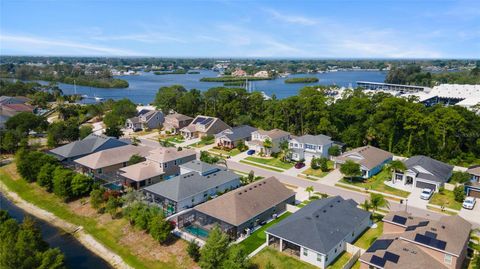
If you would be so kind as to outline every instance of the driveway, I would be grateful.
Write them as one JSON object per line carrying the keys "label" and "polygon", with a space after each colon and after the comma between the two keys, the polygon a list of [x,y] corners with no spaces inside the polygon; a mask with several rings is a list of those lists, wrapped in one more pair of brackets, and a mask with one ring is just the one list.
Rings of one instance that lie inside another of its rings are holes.
{"label": "driveway", "polygon": [[427,209],[427,205],[429,200],[424,200],[420,198],[421,193],[422,189],[420,188],[413,187],[410,194],[407,198],[408,200],[407,205],[408,203],[408,207],[414,207],[418,208]]}
{"label": "driveway", "polygon": [[460,216],[471,222],[478,222],[480,219],[480,199],[477,198],[477,201],[475,206],[473,210],[469,210],[462,208],[459,214],[459,216]]}

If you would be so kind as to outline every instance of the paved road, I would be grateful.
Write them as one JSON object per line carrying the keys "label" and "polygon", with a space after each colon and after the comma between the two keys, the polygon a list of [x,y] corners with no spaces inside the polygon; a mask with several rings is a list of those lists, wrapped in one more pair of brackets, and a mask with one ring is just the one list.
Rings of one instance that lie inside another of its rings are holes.
{"label": "paved road", "polygon": [[[321,180],[317,181],[312,181],[295,177],[277,172],[271,171],[237,162],[231,159],[227,160],[228,168],[248,173],[249,171],[253,170],[256,175],[266,177],[274,176],[283,183],[286,184],[305,188],[309,186],[313,186],[315,191],[316,191],[330,195],[339,195],[347,199],[352,199],[361,204],[369,195],[337,187],[325,185],[321,183]],[[433,219],[439,219],[443,214],[438,213],[424,209],[411,206],[408,206],[407,211],[417,216],[426,217]],[[401,204],[390,200],[390,210],[398,211],[407,209],[406,208],[405,204]],[[480,227],[480,219],[475,221],[471,220],[474,227]]]}

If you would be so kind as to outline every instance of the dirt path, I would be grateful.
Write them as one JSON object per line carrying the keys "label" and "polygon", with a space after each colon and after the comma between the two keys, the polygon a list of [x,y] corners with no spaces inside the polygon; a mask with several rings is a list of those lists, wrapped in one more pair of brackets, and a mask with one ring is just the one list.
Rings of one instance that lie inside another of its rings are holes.
{"label": "dirt path", "polygon": [[13,202],[19,207],[30,214],[38,218],[48,222],[53,225],[75,236],[79,242],[91,251],[109,263],[113,267],[119,269],[133,269],[132,267],[125,263],[121,257],[107,248],[102,244],[94,239],[92,236],[85,232],[81,226],[77,226],[57,217],[52,213],[36,206],[24,200],[16,193],[9,190],[6,185],[0,182],[0,191],[4,193],[7,198]]}

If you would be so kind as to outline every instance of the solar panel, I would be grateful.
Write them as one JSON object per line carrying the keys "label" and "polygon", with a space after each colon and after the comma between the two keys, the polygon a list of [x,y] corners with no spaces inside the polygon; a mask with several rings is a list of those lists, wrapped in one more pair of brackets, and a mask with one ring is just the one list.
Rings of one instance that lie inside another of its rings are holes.
{"label": "solar panel", "polygon": [[441,240],[436,239],[432,239],[431,246],[436,248],[438,249],[445,250],[446,246],[446,242]]}
{"label": "solar panel", "polygon": [[418,242],[419,243],[427,245],[438,249],[445,250],[446,244],[446,242],[438,239],[429,237],[421,234],[417,234],[415,237],[414,241]]}
{"label": "solar panel", "polygon": [[206,119],[201,122],[200,123],[200,124],[205,125],[206,125],[212,121],[213,121],[213,118],[208,118]]}
{"label": "solar panel", "polygon": [[397,263],[399,259],[399,255],[397,255],[393,253],[387,251],[384,255],[384,259],[385,259],[391,262],[396,263]]}
{"label": "solar panel", "polygon": [[394,240],[392,239],[379,239],[374,242],[367,251],[368,252],[374,252],[378,250],[383,250],[387,249]]}
{"label": "solar panel", "polygon": [[411,231],[416,229],[418,227],[414,225],[415,226],[409,226],[404,230],[407,231]]}
{"label": "solar panel", "polygon": [[437,236],[437,234],[432,232],[426,231],[425,234],[425,236],[432,238],[436,238]]}
{"label": "solar panel", "polygon": [[370,261],[370,263],[371,263],[378,266],[383,267],[384,267],[386,260],[375,255],[373,255]]}
{"label": "solar panel", "polygon": [[392,220],[393,222],[404,225],[406,223],[407,219],[407,218],[401,216],[395,215],[394,216]]}
{"label": "solar panel", "polygon": [[420,223],[416,226],[420,227],[427,226],[429,223],[429,221],[421,221],[423,222],[418,222]]}
{"label": "solar panel", "polygon": [[206,119],[203,117],[198,117],[191,123],[194,124],[198,122],[204,121]]}

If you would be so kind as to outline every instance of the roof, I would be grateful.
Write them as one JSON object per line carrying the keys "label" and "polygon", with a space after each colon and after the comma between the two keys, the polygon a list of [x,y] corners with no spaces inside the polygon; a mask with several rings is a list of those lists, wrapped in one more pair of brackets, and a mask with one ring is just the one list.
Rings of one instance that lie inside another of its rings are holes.
{"label": "roof", "polygon": [[458,216],[443,216],[438,220],[433,220],[415,217],[408,213],[401,211],[391,212],[384,217],[383,221],[396,224],[406,228],[404,232],[396,236],[405,239],[434,248],[438,250],[450,253],[456,255],[460,255],[469,239],[472,225],[464,219]]}
{"label": "roof", "polygon": [[359,147],[344,153],[335,159],[338,162],[342,163],[348,160],[351,160],[369,169],[371,169],[379,165],[388,159],[393,158],[393,154],[387,151],[371,146],[366,146],[362,147]]}
{"label": "roof", "polygon": [[220,124],[224,126],[224,129],[230,128],[228,125],[218,118],[200,115],[198,115],[188,126],[183,128],[182,130],[188,130],[189,132],[193,132],[197,131],[202,132],[208,132],[209,129],[213,126],[217,124]]}
{"label": "roof", "polygon": [[196,172],[191,172],[184,174],[175,177],[155,184],[147,187],[144,189],[147,191],[166,198],[173,201],[178,202],[207,191],[227,183],[240,179],[240,176],[232,172],[226,170],[222,170],[206,176],[203,176]]}
{"label": "roof", "polygon": [[193,120],[193,118],[182,114],[176,113],[172,114],[170,114],[166,116],[165,115],[165,119],[167,119],[172,118],[178,120],[178,121]]}
{"label": "roof", "polygon": [[235,226],[238,226],[248,221],[258,215],[286,200],[295,195],[293,191],[287,188],[274,177],[269,177],[255,182],[229,192],[212,200],[206,202],[195,207],[195,210]]}
{"label": "roof", "polygon": [[223,170],[223,168],[219,166],[211,164],[206,163],[199,160],[194,160],[189,162],[179,165],[181,169],[182,168],[197,172],[201,174],[210,173],[214,171]]}
{"label": "roof", "polygon": [[346,200],[339,196],[313,201],[276,225],[268,229],[267,232],[273,235],[315,251],[321,253],[325,254],[338,245],[345,237],[353,232],[358,226],[358,224],[370,218],[371,213],[357,208],[357,203],[350,199]]}
{"label": "roof", "polygon": [[61,160],[78,156],[80,156],[95,152],[98,149],[103,145],[108,142],[110,143],[109,148],[119,147],[129,144],[125,142],[112,137],[110,137],[103,135],[91,134],[82,140],[76,141],[54,149],[50,150],[50,153],[54,154]]}
{"label": "roof", "polygon": [[146,156],[146,158],[153,161],[162,163],[180,159],[189,156],[196,156],[196,151],[191,149],[187,149],[179,150],[177,148],[173,147],[158,147],[151,151],[150,152],[148,156]]}
{"label": "roof", "polygon": [[328,144],[333,143],[333,142],[330,137],[322,134],[318,135],[310,135],[306,134],[308,135],[298,136],[300,137],[296,136],[292,137],[292,138],[300,143],[318,145],[324,145]]}
{"label": "roof", "polygon": [[470,175],[480,176],[480,165],[476,165],[472,166],[468,168],[467,173],[472,174]]}
{"label": "roof", "polygon": [[257,131],[259,134],[267,136],[271,138],[271,139],[275,139],[290,135],[291,134],[287,132],[279,129],[273,129],[268,131],[262,130],[257,130]]}
{"label": "roof", "polygon": [[20,104],[25,103],[30,101],[30,99],[24,96],[0,96],[0,104]]}
{"label": "roof", "polygon": [[146,161],[129,166],[120,169],[122,176],[131,180],[137,181],[141,181],[150,178],[162,175],[165,173],[159,163],[152,161],[148,160]]}
{"label": "roof", "polygon": [[5,108],[15,111],[22,112],[32,112],[34,109],[34,107],[26,104],[18,103],[20,104],[2,104],[2,109],[6,109]]}
{"label": "roof", "polygon": [[425,179],[432,181],[444,183],[448,181],[451,175],[453,168],[453,166],[444,163],[426,156],[420,155],[416,155],[404,161],[405,166],[406,165],[407,169],[417,173],[417,177]]}
{"label": "roof", "polygon": [[152,110],[147,112],[140,116],[143,118],[145,118],[145,121],[148,122],[152,119],[158,114],[159,114],[163,115],[163,112],[156,110]]}
{"label": "roof", "polygon": [[447,267],[425,252],[415,245],[406,241],[396,238],[392,235],[384,235],[375,241],[373,245],[360,257],[360,261],[375,265],[381,268],[390,269],[418,269],[431,268],[446,269]]}
{"label": "roof", "polygon": [[215,135],[218,138],[224,136],[230,140],[231,141],[236,141],[238,140],[247,138],[251,136],[251,133],[257,130],[258,129],[247,125],[241,125],[243,126],[239,126],[229,129],[227,129]]}
{"label": "roof", "polygon": [[139,155],[145,157],[152,148],[141,146],[126,145],[119,147],[113,148],[100,151],[94,153],[78,159],[74,161],[83,166],[87,167],[91,169],[98,169],[121,163],[128,162],[132,155]]}
{"label": "roof", "polygon": [[140,123],[140,118],[136,116],[128,119],[126,120],[130,121],[133,125],[134,124]]}

